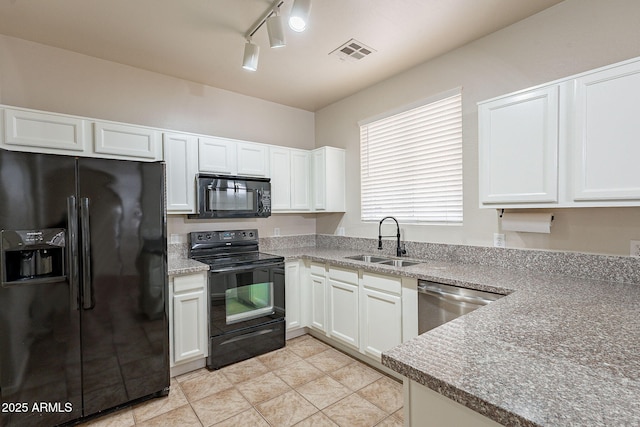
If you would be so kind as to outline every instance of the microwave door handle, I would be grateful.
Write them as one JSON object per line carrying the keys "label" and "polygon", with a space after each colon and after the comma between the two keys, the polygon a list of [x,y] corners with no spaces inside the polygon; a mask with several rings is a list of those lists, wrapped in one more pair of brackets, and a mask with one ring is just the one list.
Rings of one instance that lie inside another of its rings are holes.
{"label": "microwave door handle", "polygon": [[83,273],[82,277],[83,299],[83,309],[88,310],[93,309],[95,305],[91,279],[91,258],[90,254],[91,248],[90,227],[89,218],[89,199],[85,197],[81,198],[80,209],[80,223],[82,238],[82,249]]}
{"label": "microwave door handle", "polygon": [[79,266],[78,243],[78,210],[76,198],[74,195],[67,198],[68,235],[67,254],[67,263],[70,290],[70,299],[71,307],[76,307],[76,311],[80,309],[79,302]]}

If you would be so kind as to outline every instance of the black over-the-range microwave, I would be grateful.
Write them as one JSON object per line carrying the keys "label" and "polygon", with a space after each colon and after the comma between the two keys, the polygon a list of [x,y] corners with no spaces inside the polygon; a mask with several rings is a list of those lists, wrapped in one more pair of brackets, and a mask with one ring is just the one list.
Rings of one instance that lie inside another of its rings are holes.
{"label": "black over-the-range microwave", "polygon": [[197,213],[188,215],[189,218],[236,218],[267,217],[271,216],[271,188],[270,179],[253,177],[241,176],[201,174],[196,176],[197,186]]}

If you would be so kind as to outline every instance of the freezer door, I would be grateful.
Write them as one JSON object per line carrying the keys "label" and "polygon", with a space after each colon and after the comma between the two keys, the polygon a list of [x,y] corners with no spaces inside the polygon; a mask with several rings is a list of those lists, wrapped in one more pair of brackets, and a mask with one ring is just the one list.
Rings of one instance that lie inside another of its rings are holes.
{"label": "freezer door", "polygon": [[164,199],[164,165],[160,163],[142,163],[116,160],[78,159],[78,201],[80,213],[79,230],[81,243],[82,337],[83,383],[85,416],[154,394],[166,393],[169,385],[168,338],[167,307],[166,222]]}
{"label": "freezer door", "polygon": [[[0,260],[0,270],[23,277],[0,286],[0,426],[47,426],[56,425],[82,416],[79,312],[75,295],[66,278],[61,276],[57,281],[49,268],[48,260],[43,258],[38,265],[36,258],[46,252],[41,249],[28,258],[30,250],[21,251],[23,256],[17,256],[15,251],[4,253]],[[49,229],[68,230],[68,201],[75,193],[75,159],[70,157],[16,152],[0,150],[0,230],[31,230],[30,236],[38,236],[41,231]],[[17,262],[22,264],[18,266],[6,265]],[[66,251],[59,256],[66,256]]]}

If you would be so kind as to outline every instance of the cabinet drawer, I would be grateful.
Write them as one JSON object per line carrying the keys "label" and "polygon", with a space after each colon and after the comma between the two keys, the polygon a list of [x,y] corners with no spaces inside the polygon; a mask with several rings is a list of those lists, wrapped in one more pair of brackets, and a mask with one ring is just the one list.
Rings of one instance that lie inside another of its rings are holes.
{"label": "cabinet drawer", "polygon": [[402,286],[400,277],[393,277],[380,275],[373,273],[363,273],[363,283],[365,287],[378,290],[384,292],[400,295]]}
{"label": "cabinet drawer", "polygon": [[334,279],[344,282],[353,284],[358,286],[358,271],[351,270],[335,267],[330,267],[329,272],[329,278]]}
{"label": "cabinet drawer", "polygon": [[188,275],[178,276],[174,277],[173,281],[174,285],[174,294],[182,293],[184,292],[201,290],[205,288],[206,278],[203,274],[195,274],[193,275]]}
{"label": "cabinet drawer", "polygon": [[311,274],[323,277],[325,276],[325,268],[324,264],[311,263],[310,266],[310,272]]}

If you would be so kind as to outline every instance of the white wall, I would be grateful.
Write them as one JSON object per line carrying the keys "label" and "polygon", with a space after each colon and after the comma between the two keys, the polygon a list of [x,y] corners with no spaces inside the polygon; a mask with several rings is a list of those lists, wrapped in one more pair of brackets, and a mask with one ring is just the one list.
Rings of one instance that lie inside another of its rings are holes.
{"label": "white wall", "polygon": [[[170,129],[308,149],[314,148],[314,114],[310,112],[155,73],[23,40],[0,35],[0,103],[15,106]],[[169,233],[182,233],[207,229],[258,228],[261,236],[271,236],[275,227],[279,227],[283,235],[315,233],[315,217],[311,215],[275,215],[265,221],[245,220],[231,223],[227,220],[209,221],[189,221],[183,216],[170,217],[168,223]]]}
{"label": "white wall", "polygon": [[[493,246],[493,233],[499,230],[496,210],[479,210],[477,181],[478,169],[477,102],[500,95],[640,55],[640,26],[638,22],[640,3],[636,0],[567,0],[536,15],[398,75],[316,112],[316,144],[341,146],[347,150],[347,213],[342,218],[334,215],[319,216],[317,227],[319,233],[333,234],[338,226],[344,227],[348,236],[377,237],[377,224],[360,222],[359,132],[358,121],[459,86],[463,88],[464,226],[402,226],[404,235],[409,240],[445,243]],[[640,239],[640,208],[555,209],[555,220],[551,235],[538,235],[530,233],[506,233],[507,247],[580,251],[595,253],[629,255],[629,239]]]}

